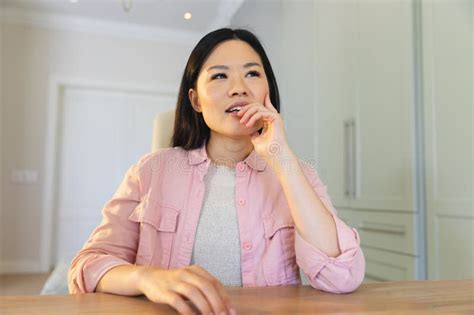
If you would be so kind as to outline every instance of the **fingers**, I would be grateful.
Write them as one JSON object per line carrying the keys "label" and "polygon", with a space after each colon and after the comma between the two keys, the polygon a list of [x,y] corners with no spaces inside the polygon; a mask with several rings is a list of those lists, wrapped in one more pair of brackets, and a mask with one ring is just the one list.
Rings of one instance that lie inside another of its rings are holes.
{"label": "fingers", "polygon": [[267,94],[265,98],[264,105],[267,108],[271,111],[277,113],[278,113],[278,112],[271,102],[269,94]]}
{"label": "fingers", "polygon": [[[187,277],[186,280],[200,289],[204,294],[207,298],[210,303],[215,314],[220,314],[223,312],[229,312],[232,307],[228,294],[221,282],[211,275],[208,271],[197,265],[193,265],[190,269],[197,274],[197,277]],[[207,281],[203,281],[202,277],[203,278]]]}
{"label": "fingers", "polygon": [[188,315],[195,314],[192,309],[184,300],[179,294],[168,291],[166,294],[162,295],[158,298],[154,298],[147,295],[148,299],[156,303],[162,303],[167,304],[174,308],[179,313],[184,315]]}
{"label": "fingers", "polygon": [[[271,112],[279,114],[278,113],[278,112],[271,102],[269,94],[266,94],[263,104],[259,103],[260,102],[251,103],[243,107],[237,114],[239,116],[244,116],[246,113],[251,111],[255,112],[255,108],[262,108],[266,109]],[[248,120],[248,115],[246,119],[241,122],[244,122],[247,118]]]}
{"label": "fingers", "polygon": [[262,104],[255,102],[256,103],[251,103],[244,106],[241,109],[237,114],[238,116],[242,116],[249,110],[253,108],[264,107]]}
{"label": "fingers", "polygon": [[200,310],[204,314],[208,314],[212,312],[215,314],[219,314],[223,313],[228,314],[229,310],[225,302],[225,300],[214,286],[213,284],[207,281],[199,281],[194,278],[189,280],[190,285],[198,291],[199,293],[192,291],[191,295],[187,295],[190,299]]}
{"label": "fingers", "polygon": [[276,120],[275,113],[269,112],[258,112],[252,116],[248,122],[247,121],[246,127],[250,127],[253,126],[254,123],[263,118],[268,118],[271,123],[275,118]]}
{"label": "fingers", "polygon": [[214,284],[219,292],[220,295],[224,300],[226,306],[229,310],[233,307],[231,303],[230,298],[223,284],[205,269],[201,267],[196,265],[196,271],[203,276],[208,278]]}
{"label": "fingers", "polygon": [[[202,314],[210,314],[212,311],[215,314],[220,314],[220,312],[216,312],[208,301],[210,297],[208,296],[216,293],[214,292],[209,292],[204,295],[194,281],[190,281],[190,283],[182,282],[175,286],[172,290],[186,297],[193,302],[194,305],[199,309]],[[192,279],[196,279],[193,276]]]}
{"label": "fingers", "polygon": [[[271,118],[270,121],[271,122],[276,119],[279,114],[274,107],[270,103],[264,106],[258,103],[243,107],[237,116],[242,116],[240,123],[244,124],[248,127],[251,127],[258,120],[262,118]],[[267,95],[265,102],[267,103]],[[269,102],[269,98],[268,101]]]}
{"label": "fingers", "polygon": [[[260,106],[252,106],[252,107],[240,110],[245,112],[243,114],[243,115],[240,121],[241,123],[245,123],[251,116],[257,112],[258,112]],[[240,115],[240,112],[239,113]]]}
{"label": "fingers", "polygon": [[190,300],[202,314],[210,314],[211,312],[217,315],[223,313],[230,314],[232,308],[229,297],[222,283],[200,266],[195,265],[175,270],[150,270],[143,279],[142,291],[151,301],[168,304],[182,314],[193,314],[193,309],[184,301],[184,297]]}

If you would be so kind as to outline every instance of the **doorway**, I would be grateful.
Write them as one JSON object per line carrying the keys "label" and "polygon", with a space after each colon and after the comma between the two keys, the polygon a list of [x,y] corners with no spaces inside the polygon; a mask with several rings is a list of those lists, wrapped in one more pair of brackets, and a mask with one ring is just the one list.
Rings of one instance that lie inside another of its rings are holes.
{"label": "doorway", "polygon": [[57,112],[57,138],[55,174],[53,182],[53,207],[52,256],[53,263],[70,260],[80,249],[93,230],[101,222],[101,209],[115,192],[129,167],[137,162],[141,156],[151,151],[153,119],[157,113],[172,110],[175,106],[175,97],[170,93],[150,93],[122,90],[65,86],[60,89]]}

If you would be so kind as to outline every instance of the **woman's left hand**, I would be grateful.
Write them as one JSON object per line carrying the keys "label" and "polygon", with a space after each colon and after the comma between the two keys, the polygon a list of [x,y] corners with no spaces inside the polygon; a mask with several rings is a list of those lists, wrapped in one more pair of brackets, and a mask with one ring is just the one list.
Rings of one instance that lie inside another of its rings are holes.
{"label": "woman's left hand", "polygon": [[264,101],[264,104],[256,103],[244,107],[238,114],[241,118],[240,123],[245,125],[248,129],[258,125],[261,120],[263,123],[263,129],[261,135],[256,130],[251,136],[251,140],[257,153],[268,162],[282,153],[283,150],[287,150],[288,146],[283,120],[281,116],[271,103],[269,95],[267,94]]}

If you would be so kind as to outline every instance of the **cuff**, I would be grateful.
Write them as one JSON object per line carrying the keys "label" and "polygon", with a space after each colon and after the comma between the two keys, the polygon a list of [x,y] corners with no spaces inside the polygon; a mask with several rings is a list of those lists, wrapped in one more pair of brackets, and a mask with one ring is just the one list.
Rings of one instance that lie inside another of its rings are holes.
{"label": "cuff", "polygon": [[106,273],[111,269],[117,266],[124,265],[131,265],[131,263],[127,261],[117,257],[109,255],[98,255],[90,261],[85,264],[82,272],[84,279],[85,291],[91,293],[95,291],[97,285],[102,277]]}
{"label": "cuff", "polygon": [[337,234],[338,238],[338,242],[341,253],[338,257],[330,257],[325,253],[301,237],[296,228],[295,231],[295,248],[297,263],[310,278],[315,278],[324,267],[329,264],[334,264],[345,269],[350,269],[353,263],[355,255],[360,249],[360,239],[357,230],[348,226],[341,220],[337,216],[333,214],[333,217],[335,221]]}

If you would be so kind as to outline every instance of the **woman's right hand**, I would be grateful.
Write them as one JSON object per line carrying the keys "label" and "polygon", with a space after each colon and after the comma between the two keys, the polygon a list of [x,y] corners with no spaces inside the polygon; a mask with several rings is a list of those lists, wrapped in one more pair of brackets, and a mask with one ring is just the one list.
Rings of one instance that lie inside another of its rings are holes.
{"label": "woman's right hand", "polygon": [[140,270],[138,288],[150,300],[157,303],[164,303],[169,305],[175,309],[181,314],[193,314],[192,308],[185,302],[184,298],[188,299],[199,309],[201,313],[207,315],[212,313],[216,315],[227,314],[232,315],[236,314],[232,307],[229,297],[222,283],[203,268],[197,265],[193,265],[182,268],[169,270],[150,267],[144,267]]}

